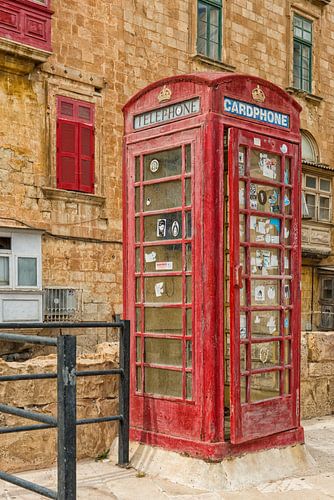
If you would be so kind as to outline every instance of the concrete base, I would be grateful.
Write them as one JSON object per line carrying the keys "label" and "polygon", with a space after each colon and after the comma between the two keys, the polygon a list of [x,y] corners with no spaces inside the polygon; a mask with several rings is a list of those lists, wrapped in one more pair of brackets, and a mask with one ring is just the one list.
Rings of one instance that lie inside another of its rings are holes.
{"label": "concrete base", "polygon": [[[295,475],[302,474],[315,464],[314,460],[304,445],[289,446],[285,448],[279,448],[246,454],[242,456],[229,458],[217,463],[211,463],[195,458],[183,456],[177,453],[148,445],[144,445],[137,442],[130,442],[130,455],[131,465],[138,470],[170,481],[185,486],[212,491],[234,491],[248,488],[266,482],[274,481]],[[114,442],[111,452],[113,457],[117,457],[117,442]]]}

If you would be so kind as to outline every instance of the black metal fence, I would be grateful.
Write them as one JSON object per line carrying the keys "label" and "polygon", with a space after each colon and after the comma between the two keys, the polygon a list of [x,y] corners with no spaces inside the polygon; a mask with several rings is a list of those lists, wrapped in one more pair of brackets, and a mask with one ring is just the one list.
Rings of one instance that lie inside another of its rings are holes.
{"label": "black metal fence", "polygon": [[[22,426],[0,427],[0,434],[52,428],[57,428],[58,433],[57,482],[57,491],[51,490],[35,483],[30,482],[13,475],[0,471],[0,479],[22,487],[49,498],[60,500],[76,500],[76,425],[119,421],[119,437],[118,460],[119,465],[126,465],[129,461],[129,375],[130,353],[130,326],[129,321],[112,322],[51,323],[12,323],[0,326],[1,329],[11,330],[18,329],[42,329],[49,328],[53,329],[92,328],[116,328],[120,329],[119,354],[119,368],[103,370],[76,371],[76,336],[66,335],[61,335],[54,337],[31,336],[12,333],[0,333],[0,341],[37,344],[53,346],[57,347],[57,373],[47,373],[0,376],[0,381],[11,381],[41,379],[57,379],[57,418],[0,403],[0,412],[14,415],[39,422],[39,424]],[[119,390],[119,414],[97,418],[76,419],[76,377],[93,376],[98,375],[119,375],[120,379]]]}

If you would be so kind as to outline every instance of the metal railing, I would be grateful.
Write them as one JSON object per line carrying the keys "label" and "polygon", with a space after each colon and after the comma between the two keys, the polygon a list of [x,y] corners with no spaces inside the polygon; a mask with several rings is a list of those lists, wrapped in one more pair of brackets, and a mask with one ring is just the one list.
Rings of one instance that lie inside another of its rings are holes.
{"label": "metal railing", "polygon": [[[88,328],[119,328],[120,332],[119,353],[119,368],[103,370],[76,371],[76,336],[66,335],[61,335],[54,337],[33,336],[10,333],[0,333],[0,341],[5,341],[46,345],[57,347],[57,373],[49,373],[8,375],[0,376],[0,382],[7,381],[46,379],[57,379],[57,418],[36,412],[30,411],[4,404],[0,404],[0,412],[14,415],[39,422],[39,424],[22,426],[0,427],[0,434],[52,428],[57,428],[58,433],[57,482],[57,492],[10,474],[0,471],[0,479],[34,492],[46,497],[58,500],[76,500],[76,426],[86,424],[119,421],[118,464],[123,466],[129,463],[129,375],[130,353],[130,322],[125,320],[114,322],[49,323],[19,323],[1,324],[0,329],[4,330],[25,329],[43,329],[48,328],[55,329]],[[119,390],[119,414],[105,417],[77,419],[76,412],[76,377],[95,376],[99,375],[119,375],[120,379]]]}

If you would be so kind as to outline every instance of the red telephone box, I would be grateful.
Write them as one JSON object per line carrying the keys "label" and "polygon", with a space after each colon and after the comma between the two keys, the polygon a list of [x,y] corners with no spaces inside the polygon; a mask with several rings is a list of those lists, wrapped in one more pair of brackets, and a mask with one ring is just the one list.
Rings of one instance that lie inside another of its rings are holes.
{"label": "red telephone box", "polygon": [[135,95],[125,106],[124,177],[124,317],[132,321],[131,428],[132,439],[201,457],[219,460],[228,455],[302,442],[303,436],[299,415],[300,297],[300,204],[301,166],[299,120],[300,106],[283,90],[269,82],[252,76],[233,74],[200,73],[172,77],[153,83]]}

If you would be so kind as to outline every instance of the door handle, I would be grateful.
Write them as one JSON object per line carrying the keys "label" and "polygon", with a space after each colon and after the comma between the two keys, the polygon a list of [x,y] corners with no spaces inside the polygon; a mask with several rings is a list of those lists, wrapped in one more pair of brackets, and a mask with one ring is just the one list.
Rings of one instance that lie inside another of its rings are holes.
{"label": "door handle", "polygon": [[243,266],[239,264],[240,265],[236,265],[234,269],[235,271],[235,286],[242,290],[243,286],[242,276],[243,270]]}

